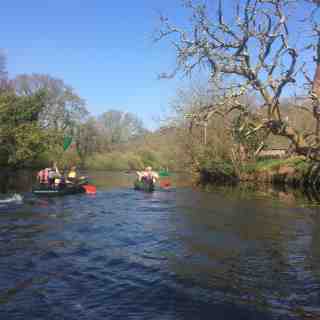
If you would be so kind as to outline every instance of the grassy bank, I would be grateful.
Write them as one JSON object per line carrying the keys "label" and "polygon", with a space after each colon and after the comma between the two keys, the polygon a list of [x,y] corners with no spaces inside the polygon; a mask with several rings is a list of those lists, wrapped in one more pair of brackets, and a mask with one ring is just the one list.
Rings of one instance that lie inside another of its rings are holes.
{"label": "grassy bank", "polygon": [[292,157],[285,159],[269,159],[259,160],[252,163],[245,164],[243,167],[243,172],[247,174],[258,172],[264,172],[266,171],[271,172],[275,172],[285,167],[290,168],[292,168],[298,171],[304,172],[309,169],[310,162],[307,161],[305,157],[300,157],[296,156],[298,157]]}
{"label": "grassy bank", "polygon": [[199,182],[202,184],[213,183],[240,183],[242,182],[267,183],[289,185],[296,187],[302,187],[310,185],[316,186],[320,186],[320,168],[319,164],[313,163],[302,157],[297,156],[284,159],[271,159],[259,160],[244,164],[240,167],[235,168],[231,162],[219,163],[210,162],[210,165],[199,170],[198,175]]}
{"label": "grassy bank", "polygon": [[269,183],[281,185],[289,185],[293,187],[304,188],[310,186],[314,186],[318,188],[319,182],[319,165],[310,161],[303,157],[292,157],[285,159],[278,159],[262,160],[252,165],[248,165],[245,169],[240,178],[241,181],[246,181],[262,183]]}

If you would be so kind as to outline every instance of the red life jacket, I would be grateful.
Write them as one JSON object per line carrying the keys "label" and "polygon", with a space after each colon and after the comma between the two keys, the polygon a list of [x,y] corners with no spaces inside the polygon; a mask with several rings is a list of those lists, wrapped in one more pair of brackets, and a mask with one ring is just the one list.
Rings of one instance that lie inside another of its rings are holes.
{"label": "red life jacket", "polygon": [[38,179],[40,183],[48,183],[48,181],[49,169],[47,168],[45,169],[41,169],[43,170],[39,171],[38,175]]}

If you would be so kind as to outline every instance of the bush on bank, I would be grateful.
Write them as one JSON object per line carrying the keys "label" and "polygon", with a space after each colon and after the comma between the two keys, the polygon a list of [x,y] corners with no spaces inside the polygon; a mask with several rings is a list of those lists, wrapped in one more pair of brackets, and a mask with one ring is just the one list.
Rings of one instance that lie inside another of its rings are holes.
{"label": "bush on bank", "polygon": [[276,158],[270,159],[252,158],[241,162],[238,158],[233,156],[232,152],[227,152],[225,147],[219,149],[208,146],[202,149],[198,147],[193,156],[194,164],[193,176],[195,182],[203,185],[210,184],[226,184],[242,182],[257,182],[262,183],[285,184],[295,186],[316,185],[320,184],[320,165],[312,162],[303,156],[293,156],[283,159]]}

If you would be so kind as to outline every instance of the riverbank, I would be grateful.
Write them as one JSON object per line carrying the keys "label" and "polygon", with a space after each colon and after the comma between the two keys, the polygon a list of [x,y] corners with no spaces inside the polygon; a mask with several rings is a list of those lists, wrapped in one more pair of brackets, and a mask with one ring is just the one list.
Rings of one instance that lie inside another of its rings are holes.
{"label": "riverbank", "polygon": [[312,184],[317,183],[318,175],[310,176],[311,171],[314,165],[314,164],[310,162],[304,157],[291,157],[286,159],[273,159],[258,161],[252,165],[248,164],[241,173],[239,178],[241,182],[253,182],[279,184],[289,185],[293,187],[302,187],[308,184]]}
{"label": "riverbank", "polygon": [[300,156],[294,156],[286,159],[272,159],[260,160],[242,165],[241,167],[235,168],[227,164],[221,165],[213,170],[204,169],[199,171],[198,178],[198,182],[201,184],[219,184],[224,183],[229,184],[248,183],[258,183],[278,185],[287,185],[296,188],[305,188],[311,186],[315,188],[320,188],[320,165],[311,161],[304,157]]}

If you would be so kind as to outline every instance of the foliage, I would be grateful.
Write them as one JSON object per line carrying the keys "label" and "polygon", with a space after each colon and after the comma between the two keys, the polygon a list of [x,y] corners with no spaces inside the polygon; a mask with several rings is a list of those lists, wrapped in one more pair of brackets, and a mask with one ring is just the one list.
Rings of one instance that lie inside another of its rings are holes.
{"label": "foliage", "polygon": [[86,122],[78,125],[75,131],[75,138],[76,148],[77,152],[82,164],[84,164],[86,159],[90,156],[99,151],[100,151],[103,139],[99,131],[94,118],[89,118]]}
{"label": "foliage", "polygon": [[88,159],[85,167],[89,169],[100,170],[120,171],[129,170],[138,170],[143,168],[142,162],[138,156],[130,153],[125,154],[118,152],[112,152],[105,154],[95,154]]}
{"label": "foliage", "polygon": [[144,168],[145,167],[150,166],[159,168],[159,165],[158,160],[154,152],[151,151],[146,149],[141,149],[138,154],[142,162]]}
{"label": "foliage", "polygon": [[79,155],[74,147],[72,148],[70,148],[62,153],[62,155],[58,160],[57,162],[59,166],[62,170],[65,170],[73,166],[77,166],[79,167],[84,164],[83,163],[80,158]]}
{"label": "foliage", "polygon": [[98,123],[104,135],[108,141],[110,145],[126,142],[133,138],[143,135],[146,131],[143,126],[142,121],[138,117],[133,114],[128,112],[124,112],[116,110],[111,110],[104,113],[98,117]]}
{"label": "foliage", "polygon": [[258,172],[265,171],[271,171],[278,170],[279,168],[284,166],[297,168],[301,170],[306,170],[309,166],[309,165],[305,158],[301,157],[290,157],[292,158],[284,159],[275,159],[257,160],[256,162],[252,163],[246,164],[245,169],[244,171],[248,173]]}
{"label": "foliage", "polygon": [[[4,166],[47,165],[53,161],[58,161],[59,167],[64,168],[75,164],[80,165],[88,165],[94,168],[117,169],[141,169],[147,165],[159,166],[159,155],[154,152],[154,148],[140,148],[133,147],[133,141],[140,140],[143,145],[143,138],[147,133],[142,121],[135,114],[114,110],[110,110],[97,117],[88,117],[85,101],[78,96],[73,89],[62,80],[43,74],[19,75],[10,81],[7,76],[5,61],[5,56],[0,52],[0,164]],[[64,148],[65,137],[72,137],[72,142],[68,149]],[[126,143],[128,148],[123,153],[123,147]]]}
{"label": "foliage", "polygon": [[[97,117],[98,118],[92,117],[88,118],[85,122],[79,124],[74,131],[76,147],[77,151],[83,165],[88,158],[97,153],[105,154],[109,152],[117,151],[121,145],[128,144],[130,150],[130,143],[134,140],[141,138],[147,131],[144,127],[142,122],[138,117],[133,114],[114,110],[110,110]],[[100,157],[98,162],[101,162]]]}
{"label": "foliage", "polygon": [[88,113],[86,109],[85,102],[74,92],[73,88],[65,84],[63,80],[52,77],[48,75],[37,74],[27,75],[19,75],[13,80],[15,89],[18,95],[25,96],[31,96],[40,90],[46,92],[45,101],[44,100],[45,106],[39,116],[40,125],[44,128],[49,129],[53,129],[56,131],[71,131],[75,126],[81,122]]}
{"label": "foliage", "polygon": [[158,154],[151,150],[145,149],[135,150],[131,148],[124,151],[113,151],[105,154],[99,153],[93,154],[85,163],[85,167],[89,169],[102,170],[142,170],[147,166],[151,166],[157,170],[166,165],[160,159]]}
{"label": "foliage", "polygon": [[32,96],[24,97],[16,95],[12,92],[0,95],[0,149],[4,166],[5,165],[18,166],[26,162],[34,159],[46,149],[48,138],[47,134],[38,124],[39,115],[45,106],[44,105],[44,101],[45,93],[40,91]]}

